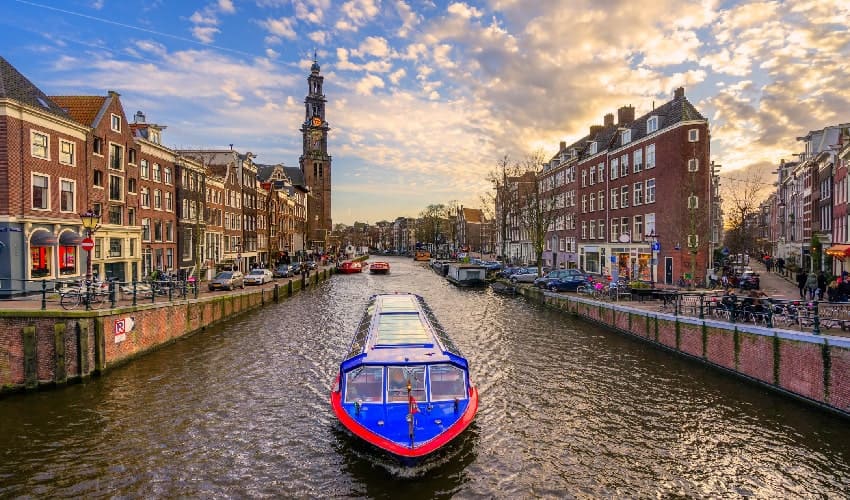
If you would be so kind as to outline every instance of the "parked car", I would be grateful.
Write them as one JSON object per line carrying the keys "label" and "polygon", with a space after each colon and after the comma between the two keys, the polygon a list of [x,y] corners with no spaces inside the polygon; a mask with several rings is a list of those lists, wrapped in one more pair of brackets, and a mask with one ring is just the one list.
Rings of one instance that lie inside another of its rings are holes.
{"label": "parked car", "polygon": [[292,275],[297,275],[301,273],[302,271],[302,263],[300,262],[295,262],[290,265],[290,267]]}
{"label": "parked car", "polygon": [[273,270],[273,278],[284,278],[293,276],[292,270],[290,265],[286,264],[282,264]]}
{"label": "parked car", "polygon": [[577,269],[570,269],[565,272],[559,272],[558,276],[548,281],[546,288],[552,291],[575,291],[578,287],[592,282],[592,277],[589,275]]}
{"label": "parked car", "polygon": [[318,266],[316,262],[317,261],[309,261],[305,264],[307,265],[307,269],[312,270],[316,270]]}
{"label": "parked car", "polygon": [[247,284],[263,285],[264,284],[273,281],[273,277],[272,272],[267,269],[254,269],[244,276],[244,283]]}
{"label": "parked car", "polygon": [[208,284],[208,289],[211,291],[221,289],[228,290],[232,290],[236,288],[244,288],[244,275],[239,271],[222,271],[215,276]]}
{"label": "parked car", "polygon": [[580,270],[576,269],[561,269],[559,270],[554,270],[538,278],[533,281],[534,286],[541,288],[547,288],[550,281],[564,277],[569,277],[573,276],[577,274],[583,274]]}
{"label": "parked car", "polygon": [[751,289],[756,290],[760,289],[760,278],[758,274],[752,271],[744,271],[738,279],[738,285],[741,290],[746,290]]}
{"label": "parked car", "polygon": [[536,267],[526,267],[520,269],[509,278],[512,283],[532,283],[540,276]]}
{"label": "parked car", "polygon": [[502,269],[502,265],[500,262],[496,261],[482,261],[482,265],[486,268],[487,272],[496,272]]}

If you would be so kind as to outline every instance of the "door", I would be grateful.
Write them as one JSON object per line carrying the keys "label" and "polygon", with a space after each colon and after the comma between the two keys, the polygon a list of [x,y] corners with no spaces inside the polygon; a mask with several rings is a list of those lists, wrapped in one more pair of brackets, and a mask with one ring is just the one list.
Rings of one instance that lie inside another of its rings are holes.
{"label": "door", "polygon": [[669,284],[673,284],[673,257],[665,257],[665,283],[669,285]]}

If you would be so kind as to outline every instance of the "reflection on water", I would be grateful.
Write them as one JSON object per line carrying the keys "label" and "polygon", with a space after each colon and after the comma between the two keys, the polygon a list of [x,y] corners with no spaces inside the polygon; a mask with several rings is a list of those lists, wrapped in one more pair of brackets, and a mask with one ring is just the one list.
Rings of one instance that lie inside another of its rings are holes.
{"label": "reflection on water", "polygon": [[[850,483],[850,441],[845,421],[619,335],[516,298],[497,296],[486,290],[460,290],[410,259],[391,259],[392,274],[338,276],[295,297],[202,332],[84,384],[0,400],[0,496],[73,497],[346,496],[420,498],[460,496],[509,497],[618,496],[842,496]],[[416,467],[404,467],[347,434],[331,415],[328,390],[367,300],[372,293],[395,291],[421,293],[470,361],[472,378],[480,390],[481,404],[475,423],[448,447]]]}

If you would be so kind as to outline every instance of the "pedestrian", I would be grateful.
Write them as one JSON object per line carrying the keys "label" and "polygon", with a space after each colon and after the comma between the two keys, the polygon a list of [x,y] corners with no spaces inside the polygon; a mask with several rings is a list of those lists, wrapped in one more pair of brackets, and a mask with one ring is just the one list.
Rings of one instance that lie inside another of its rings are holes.
{"label": "pedestrian", "polygon": [[807,277],[805,271],[799,270],[796,276],[796,281],[798,286],[800,298],[805,300],[805,290]]}
{"label": "pedestrian", "polygon": [[818,296],[818,300],[823,300],[824,294],[826,290],[827,284],[827,278],[822,270],[818,272],[817,279],[819,293]]}
{"label": "pedestrian", "polygon": [[805,287],[809,300],[814,300],[815,295],[818,285],[818,277],[814,272],[810,272],[807,277],[805,283]]}

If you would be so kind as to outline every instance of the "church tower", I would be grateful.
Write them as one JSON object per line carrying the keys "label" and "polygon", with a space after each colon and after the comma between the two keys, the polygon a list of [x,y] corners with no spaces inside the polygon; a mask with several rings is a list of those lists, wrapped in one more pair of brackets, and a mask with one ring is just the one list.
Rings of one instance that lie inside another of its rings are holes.
{"label": "church tower", "polygon": [[314,52],[314,57],[308,81],[308,93],[305,99],[305,118],[301,127],[303,146],[303,153],[299,160],[300,168],[303,174],[306,186],[311,190],[308,195],[307,232],[306,248],[328,251],[328,240],[332,229],[331,208],[331,158],[328,154],[327,143],[329,127],[326,119],[326,100],[323,90],[323,78],[320,74],[320,68]]}

